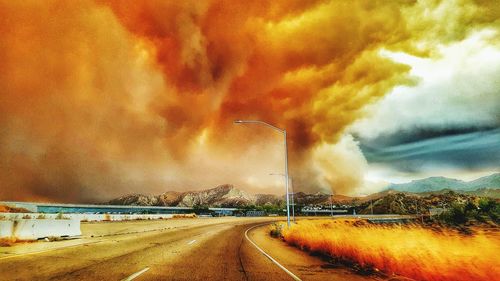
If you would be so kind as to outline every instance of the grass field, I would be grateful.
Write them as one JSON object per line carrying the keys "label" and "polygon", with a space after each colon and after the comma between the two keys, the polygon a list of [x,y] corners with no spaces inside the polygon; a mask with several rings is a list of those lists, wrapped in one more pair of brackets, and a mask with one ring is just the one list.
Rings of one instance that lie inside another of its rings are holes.
{"label": "grass field", "polygon": [[282,228],[282,234],[286,242],[308,251],[317,252],[345,261],[356,263],[357,265],[390,275],[394,273],[418,280],[452,280],[456,281],[485,280],[500,280],[500,237],[497,231],[476,231],[475,234],[466,236],[452,230],[442,229],[438,231],[416,226],[382,226],[354,220],[305,220],[293,225],[290,229]]}

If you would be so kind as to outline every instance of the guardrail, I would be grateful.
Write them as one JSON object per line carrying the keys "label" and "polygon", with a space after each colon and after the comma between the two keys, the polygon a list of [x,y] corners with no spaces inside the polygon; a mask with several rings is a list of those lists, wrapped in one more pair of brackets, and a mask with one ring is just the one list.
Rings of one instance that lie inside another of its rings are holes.
{"label": "guardrail", "polygon": [[80,221],[75,219],[17,219],[15,220],[4,220],[0,221],[0,238],[7,238],[21,240],[35,240],[50,237],[66,237],[81,236]]}

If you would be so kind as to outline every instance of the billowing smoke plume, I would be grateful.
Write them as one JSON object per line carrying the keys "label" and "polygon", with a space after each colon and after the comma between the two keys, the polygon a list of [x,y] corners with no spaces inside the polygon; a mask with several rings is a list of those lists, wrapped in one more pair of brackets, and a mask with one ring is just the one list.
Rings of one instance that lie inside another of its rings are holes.
{"label": "billowing smoke plume", "polygon": [[[269,176],[283,171],[283,152],[281,136],[265,128],[232,125],[234,119],[260,119],[286,129],[289,133],[290,166],[296,188],[307,191],[326,189],[348,193],[362,184],[360,169],[365,165],[352,139],[343,137],[343,130],[359,118],[364,107],[377,101],[395,86],[416,83],[408,75],[409,67],[380,55],[381,49],[432,58],[434,42],[446,43],[461,40],[473,29],[486,26],[497,28],[498,11],[493,4],[477,4],[473,1],[421,2],[371,1],[170,1],[0,1],[0,199],[93,201],[131,192],[155,193],[167,190],[201,189],[224,183],[231,183],[254,192],[281,192],[282,179]],[[348,158],[349,151],[353,152],[354,160]]]}

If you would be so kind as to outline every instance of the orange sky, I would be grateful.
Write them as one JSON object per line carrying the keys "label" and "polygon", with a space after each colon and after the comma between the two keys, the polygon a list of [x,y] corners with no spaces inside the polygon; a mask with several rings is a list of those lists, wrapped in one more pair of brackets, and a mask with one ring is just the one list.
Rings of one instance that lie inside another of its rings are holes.
{"label": "orange sky", "polygon": [[330,190],[346,194],[362,186],[364,168],[367,164],[354,140],[344,134],[346,129],[364,115],[364,107],[377,102],[396,86],[417,84],[419,80],[409,75],[410,67],[380,55],[381,50],[406,53],[426,58],[436,58],[434,44],[445,44],[462,40],[472,31],[482,28],[498,28],[499,11],[492,1],[435,1],[119,1],[0,1],[0,156],[0,199],[70,201],[74,202],[93,201],[129,193],[158,193],[168,190],[203,189],[228,182],[252,192],[282,193],[282,179],[267,175],[283,169],[281,137],[265,128],[236,126],[231,123],[236,119],[260,119],[287,129],[289,133],[290,167],[297,187],[305,191]]}

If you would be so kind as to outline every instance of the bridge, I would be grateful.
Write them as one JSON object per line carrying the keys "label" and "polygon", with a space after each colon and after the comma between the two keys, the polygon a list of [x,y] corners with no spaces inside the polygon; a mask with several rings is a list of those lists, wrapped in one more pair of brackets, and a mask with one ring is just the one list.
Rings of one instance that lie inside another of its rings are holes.
{"label": "bridge", "polygon": [[[106,213],[111,214],[181,214],[194,213],[195,209],[191,207],[152,206],[133,206],[111,205],[87,204],[75,204],[53,203],[20,202],[10,201],[0,201],[0,205],[4,205],[19,208],[23,208],[31,212],[38,213],[61,213],[68,214],[77,213],[98,214],[102,214]],[[232,215],[234,211],[239,210],[236,208],[219,208],[216,207],[212,208],[208,208],[208,210],[216,214],[223,215]]]}

